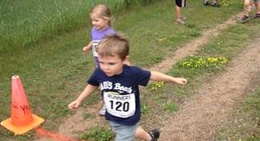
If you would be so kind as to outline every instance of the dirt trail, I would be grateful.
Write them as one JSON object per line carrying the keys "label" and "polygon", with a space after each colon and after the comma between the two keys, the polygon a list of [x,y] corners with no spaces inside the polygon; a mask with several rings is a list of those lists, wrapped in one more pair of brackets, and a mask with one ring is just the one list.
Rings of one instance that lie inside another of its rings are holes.
{"label": "dirt trail", "polygon": [[185,102],[183,106],[180,111],[176,112],[173,117],[167,119],[164,123],[164,127],[162,130],[162,135],[160,140],[165,141],[214,141],[215,133],[218,127],[222,122],[226,120],[229,115],[229,113],[244,97],[255,85],[260,84],[260,78],[259,80],[260,72],[260,50],[259,46],[260,42],[260,37],[256,41],[249,46],[232,62],[224,73],[218,75],[213,77],[198,90],[195,95]]}
{"label": "dirt trail", "polygon": [[152,70],[161,72],[165,73],[169,71],[174,64],[185,57],[190,56],[188,55],[193,55],[195,54],[197,49],[198,49],[203,45],[208,43],[210,38],[216,37],[219,34],[224,30],[231,25],[237,24],[235,18],[242,15],[242,13],[239,13],[239,14],[233,17],[212,29],[207,30],[202,33],[202,36],[184,45],[180,48],[174,52],[171,53],[167,55],[168,57],[160,63],[150,68]]}
{"label": "dirt trail", "polygon": [[[259,46],[260,42],[260,38],[259,38],[242,52],[229,66],[226,72],[212,78],[199,89],[193,97],[186,101],[179,111],[175,113],[173,117],[169,117],[166,121],[163,121],[164,127],[161,128],[162,131],[160,140],[165,141],[210,141],[214,140],[215,134],[219,125],[228,118],[228,114],[247,93],[253,86],[251,85],[259,85],[260,67],[260,50]],[[171,56],[150,69],[162,72],[167,72],[171,67],[173,65],[181,59],[189,55],[194,55],[197,49],[209,41],[209,36],[216,36],[229,26],[237,23],[236,22],[235,17],[241,17],[241,13],[212,29],[204,32],[201,37],[189,43],[170,55]],[[258,80],[258,83],[254,82]]]}
{"label": "dirt trail", "polygon": [[[188,141],[186,140],[195,141],[207,141],[214,140],[215,132],[220,123],[228,117],[228,112],[236,105],[239,100],[243,98],[253,82],[253,77],[259,77],[260,65],[260,48],[256,46],[260,45],[260,37],[256,43],[249,45],[238,57],[227,69],[227,71],[217,76],[215,76],[202,86],[200,90],[184,103],[183,107],[171,117],[168,118],[167,121],[163,121],[163,124],[160,141]],[[187,56],[195,54],[197,49],[198,49],[203,45],[208,43],[210,38],[215,37],[228,27],[236,23],[235,17],[240,17],[242,13],[240,13],[214,28],[209,30],[205,31],[201,37],[184,45],[179,49],[172,53],[168,54],[165,60],[151,68],[151,70],[159,71],[164,73],[170,70],[173,65],[181,59]],[[59,134],[74,137],[76,132],[85,130],[93,126],[100,124],[107,124],[105,120],[101,117],[97,116],[93,119],[88,120],[84,119],[84,115],[83,111],[88,110],[88,113],[98,114],[98,104],[86,109],[81,108],[72,116],[66,117],[63,123],[59,128]],[[51,139],[45,138],[39,138],[35,141],[51,141]]]}

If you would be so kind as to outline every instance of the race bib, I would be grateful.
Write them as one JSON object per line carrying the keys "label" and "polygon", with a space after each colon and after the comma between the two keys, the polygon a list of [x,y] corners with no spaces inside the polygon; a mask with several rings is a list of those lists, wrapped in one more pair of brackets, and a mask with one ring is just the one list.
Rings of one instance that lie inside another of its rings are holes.
{"label": "race bib", "polygon": [[92,50],[93,56],[98,57],[97,48],[97,47],[99,43],[99,41],[95,40],[93,40],[92,43]]}
{"label": "race bib", "polygon": [[107,112],[112,115],[118,117],[123,118],[127,118],[133,116],[136,110],[135,96],[134,94],[120,95],[118,93],[114,92],[104,92],[104,99]]}

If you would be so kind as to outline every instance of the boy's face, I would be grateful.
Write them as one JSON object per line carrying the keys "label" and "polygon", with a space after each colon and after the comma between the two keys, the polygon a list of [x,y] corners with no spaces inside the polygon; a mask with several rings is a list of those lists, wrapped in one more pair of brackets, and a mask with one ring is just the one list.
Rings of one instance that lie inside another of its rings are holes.
{"label": "boy's face", "polygon": [[100,67],[103,72],[108,76],[110,77],[116,75],[121,74],[123,70],[124,60],[120,59],[118,55],[113,55],[115,56],[105,56],[101,57],[99,56]]}

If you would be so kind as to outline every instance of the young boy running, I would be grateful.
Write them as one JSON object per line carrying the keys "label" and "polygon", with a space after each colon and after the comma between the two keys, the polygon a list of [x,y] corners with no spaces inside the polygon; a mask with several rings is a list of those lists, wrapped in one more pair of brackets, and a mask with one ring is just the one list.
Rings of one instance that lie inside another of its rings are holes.
{"label": "young boy running", "polygon": [[129,42],[124,36],[116,34],[108,36],[102,39],[97,49],[99,59],[100,67],[97,67],[93,73],[88,80],[88,83],[83,92],[78,96],[79,97],[68,105],[69,109],[74,109],[78,108],[82,101],[86,98],[98,88],[100,87],[106,107],[105,117],[109,122],[113,130],[116,134],[116,141],[134,141],[136,137],[142,139],[146,141],[157,141],[160,135],[159,129],[150,130],[152,131],[147,132],[139,126],[139,123],[141,115],[140,98],[139,89],[139,85],[144,86],[148,84],[149,80],[158,81],[163,81],[168,83],[185,85],[187,82],[187,80],[183,78],[176,78],[159,72],[151,71],[147,71],[137,67],[133,66],[129,66],[125,65],[129,58]]}

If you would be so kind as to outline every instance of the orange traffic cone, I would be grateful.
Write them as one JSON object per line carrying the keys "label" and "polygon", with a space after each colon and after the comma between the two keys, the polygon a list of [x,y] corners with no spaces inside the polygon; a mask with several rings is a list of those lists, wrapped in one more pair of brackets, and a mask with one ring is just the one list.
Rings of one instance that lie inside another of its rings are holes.
{"label": "orange traffic cone", "polygon": [[30,107],[30,106],[26,97],[24,89],[19,76],[18,75],[14,75],[12,78],[12,92],[11,111],[11,117],[1,122],[1,125],[9,130],[13,132],[17,135],[18,134],[20,135],[25,133],[31,130],[36,127],[37,127],[44,122],[44,119],[41,118],[33,114],[32,113]]}

